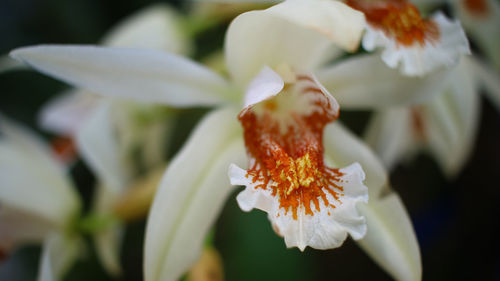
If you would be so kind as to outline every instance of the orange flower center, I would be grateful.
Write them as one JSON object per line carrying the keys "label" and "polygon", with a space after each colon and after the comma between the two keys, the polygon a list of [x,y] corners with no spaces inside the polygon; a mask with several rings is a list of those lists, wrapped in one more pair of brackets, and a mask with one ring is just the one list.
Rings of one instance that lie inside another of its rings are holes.
{"label": "orange flower center", "polygon": [[[245,144],[250,157],[250,168],[247,172],[247,177],[258,185],[254,188],[271,189],[273,195],[280,199],[280,207],[285,208],[285,213],[292,212],[293,218],[297,220],[297,212],[302,205],[306,214],[313,215],[313,209],[320,211],[320,199],[327,206],[336,207],[329,201],[338,200],[343,194],[343,189],[340,185],[342,173],[336,169],[332,169],[325,166],[323,158],[324,151],[322,142],[323,130],[326,124],[335,120],[338,116],[338,112],[332,109],[332,103],[322,91],[309,76],[298,75],[296,85],[287,85],[283,91],[277,96],[240,113],[239,119],[243,127]],[[297,108],[308,109],[304,111],[287,108],[295,101]],[[305,82],[306,86],[300,88],[301,82]],[[296,89],[297,95],[289,94]]]}
{"label": "orange flower center", "polygon": [[351,7],[364,13],[369,24],[378,29],[381,29],[387,36],[392,37],[400,44],[404,46],[410,46],[416,43],[423,45],[427,42],[433,42],[439,38],[439,31],[435,22],[423,19],[418,10],[414,5],[404,0],[367,1],[365,0],[348,0],[347,3]]}

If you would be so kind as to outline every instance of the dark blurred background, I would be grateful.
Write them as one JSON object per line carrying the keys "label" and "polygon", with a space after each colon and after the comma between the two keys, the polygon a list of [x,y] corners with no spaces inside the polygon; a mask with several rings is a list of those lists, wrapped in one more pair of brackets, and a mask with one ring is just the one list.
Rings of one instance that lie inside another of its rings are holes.
{"label": "dark blurred background", "polygon": [[[424,280],[500,280],[500,183],[500,138],[500,113],[483,97],[480,128],[471,157],[457,178],[450,181],[446,179],[433,159],[425,155],[420,155],[409,164],[397,167],[391,175],[392,186],[400,194],[411,216],[421,247]],[[259,211],[244,213],[239,209],[234,198],[236,192],[228,201],[217,223],[215,243],[224,260],[226,280],[233,281],[270,280],[391,280],[351,239],[339,249],[328,251],[307,250],[302,254],[296,249],[286,249],[283,240],[274,234],[265,214]],[[21,46],[45,43],[95,44],[109,28],[128,15],[156,1],[142,0],[119,1],[83,0],[0,0],[0,55],[5,55],[11,50]],[[43,103],[68,86],[30,70],[20,70],[0,74],[0,112],[36,130],[47,138],[52,136],[37,129],[37,113]],[[145,222],[141,221],[128,226],[122,253],[123,276],[120,280],[142,280],[142,246]],[[35,280],[40,250],[39,246],[27,246],[17,251],[0,265],[0,280]],[[89,246],[89,250],[84,258],[77,263],[65,280],[112,280],[98,264],[93,248]],[[93,177],[83,163],[79,162],[72,171],[80,192],[87,203],[93,192]],[[202,34],[196,45],[202,52],[211,46],[222,46],[224,26],[217,26]],[[362,132],[369,116],[369,112],[342,112],[341,118],[358,133]],[[195,123],[205,113],[200,108],[180,113],[191,118],[177,125],[183,131],[176,143],[181,144]],[[185,5],[178,0],[169,3],[186,11]]]}

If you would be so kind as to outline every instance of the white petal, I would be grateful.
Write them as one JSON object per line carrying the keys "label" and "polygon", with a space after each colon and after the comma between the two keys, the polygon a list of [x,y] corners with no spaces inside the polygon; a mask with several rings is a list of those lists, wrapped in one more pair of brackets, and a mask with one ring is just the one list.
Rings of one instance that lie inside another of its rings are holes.
{"label": "white petal", "polygon": [[325,157],[327,162],[332,162],[331,166],[338,167],[346,166],[356,162],[360,164],[366,176],[364,183],[368,188],[370,196],[378,196],[381,189],[387,182],[387,175],[385,169],[379,159],[367,145],[346,129],[338,122],[334,122],[325,127],[323,141],[324,141]]}
{"label": "white petal", "polygon": [[318,79],[330,92],[338,101],[342,108],[382,108],[390,106],[399,105],[420,103],[439,93],[448,77],[449,71],[437,71],[426,77],[422,78],[406,77],[398,73],[398,71],[391,69],[384,64],[377,55],[365,55],[351,58],[321,70],[317,74]]}
{"label": "white petal", "polygon": [[52,158],[48,149],[32,134],[4,118],[0,118],[0,169],[0,205],[5,204],[20,211],[37,215],[60,227],[67,226],[71,219],[78,213],[80,206],[79,199],[63,168]]}
{"label": "white petal", "polygon": [[226,61],[230,73],[237,83],[245,85],[258,73],[265,64],[273,68],[283,64],[287,64],[297,71],[307,71],[318,64],[324,62],[333,43],[350,51],[357,49],[364,26],[364,18],[362,14],[337,1],[320,0],[316,1],[289,0],[262,11],[254,11],[245,13],[237,17],[231,24],[228,30],[225,43]]}
{"label": "white petal", "polygon": [[440,95],[427,104],[424,108],[425,126],[426,133],[431,150],[436,156],[438,161],[448,176],[453,176],[461,169],[468,157],[472,148],[478,126],[479,110],[479,97],[474,79],[471,75],[470,71],[465,64],[461,64],[454,72],[454,82],[450,83],[447,89]]}
{"label": "white petal", "polygon": [[378,29],[368,26],[367,31],[363,39],[363,47],[368,50],[373,50],[377,47],[384,47],[382,54],[382,60],[391,68],[399,68],[403,74],[410,76],[422,76],[444,66],[449,68],[458,64],[460,57],[464,54],[470,54],[468,42],[466,37],[458,21],[453,22],[449,21],[442,13],[439,12],[432,16],[432,21],[436,23],[439,31],[439,37],[436,41],[426,42],[423,46],[416,42],[410,46],[403,46],[396,41],[393,37],[388,37],[383,30]]}
{"label": "white petal", "polygon": [[[268,67],[264,67],[257,77],[253,80],[245,94],[245,106],[239,116],[242,116],[247,110],[253,110],[258,116],[267,111],[264,101],[268,100],[273,102],[275,108],[270,112],[270,116],[279,124],[280,128],[284,131],[288,130],[289,126],[295,127],[298,123],[295,118],[301,118],[309,115],[315,112],[322,112],[333,120],[337,118],[339,114],[339,104],[315,77],[315,76],[309,73],[298,73],[285,69],[281,75],[275,72]],[[284,87],[284,81],[286,81],[287,88]]]}
{"label": "white petal", "polygon": [[487,64],[474,57],[465,59],[465,63],[470,69],[469,71],[474,75],[481,85],[485,88],[485,92],[487,96],[496,106],[498,111],[500,108],[500,72],[495,70]]}
{"label": "white petal", "polygon": [[99,97],[86,91],[76,90],[69,90],[57,96],[44,105],[40,113],[39,119],[40,125],[44,129],[59,135],[68,136],[73,136],[82,125],[99,100]]}
{"label": "white petal", "polygon": [[341,2],[321,1],[317,1],[317,3],[311,3],[310,1],[294,0],[290,1],[288,0],[279,5],[276,5],[266,10],[271,14],[282,18],[296,24],[304,26],[308,28],[313,29],[327,37],[337,45],[346,50],[350,51],[354,51],[358,48],[365,22],[362,14]]}
{"label": "white petal", "polygon": [[77,144],[82,156],[94,172],[107,188],[111,188],[116,193],[125,188],[131,175],[128,175],[122,161],[114,126],[111,114],[111,101],[106,101],[102,100],[80,129],[77,135]]}
{"label": "white petal", "polygon": [[418,142],[415,138],[413,125],[411,117],[411,109],[406,107],[396,107],[382,110],[375,113],[366,131],[365,138],[366,142],[373,148],[384,164],[389,171],[404,158],[412,156],[418,147]]}
{"label": "white petal", "polygon": [[2,202],[0,202],[0,251],[7,253],[19,246],[24,244],[24,245],[32,243],[41,243],[48,233],[56,229],[56,225],[34,213],[25,212],[8,206]]}
{"label": "white petal", "polygon": [[52,235],[48,236],[43,246],[39,269],[38,281],[53,281],[62,280],[65,274],[77,258],[81,242],[78,237],[68,236],[58,233],[53,233]]}
{"label": "white petal", "polygon": [[246,158],[241,136],[242,132],[237,121],[238,108],[225,108],[212,113],[201,122],[183,148],[171,162],[161,182],[149,215],[146,232],[145,247],[145,281],[176,280],[195,263],[200,253],[204,237],[217,216],[226,198],[232,189],[227,178],[227,168],[231,162],[244,163]]}
{"label": "white petal", "polygon": [[421,280],[422,272],[421,262],[419,248],[417,240],[411,224],[411,221],[398,195],[394,193],[392,193],[382,198],[370,198],[369,204],[359,204],[358,208],[361,214],[365,216],[367,224],[367,231],[366,235],[362,240],[358,241],[359,245],[383,268],[396,280],[405,281],[416,281]]}
{"label": "white petal", "polygon": [[269,219],[279,234],[284,237],[287,247],[297,247],[302,251],[308,246],[318,249],[331,249],[341,246],[348,233],[355,239],[361,239],[366,233],[365,219],[359,215],[356,209],[357,202],[368,202],[367,188],[362,184],[365,176],[359,164],[356,163],[340,170],[343,175],[340,180],[344,196],[340,197],[340,202],[336,201],[331,195],[327,193],[328,201],[336,207],[327,207],[323,201],[319,200],[320,211],[313,208],[314,215],[306,214],[303,205],[297,211],[297,218],[294,218],[292,212],[280,207],[279,195],[273,195],[272,190],[269,186],[265,189],[256,187],[260,182],[253,182],[253,179],[247,177],[242,169],[234,165],[230,167],[229,173],[232,184],[242,184],[246,186],[245,190],[238,194],[237,200],[242,210],[249,211],[256,208],[267,212]]}
{"label": "white petal", "polygon": [[152,50],[117,48],[110,48],[91,46],[67,46],[47,45],[43,46],[28,47],[17,49],[11,52],[11,56],[29,64],[40,71],[78,87],[84,88],[103,95],[130,98],[140,101],[154,103],[160,103],[178,106],[209,105],[218,104],[227,100],[230,96],[228,85],[220,76],[206,68],[188,59],[171,54]]}
{"label": "white petal", "polygon": [[132,15],[121,22],[108,33],[103,41],[103,45],[119,47],[129,47],[162,50],[178,54],[189,54],[191,48],[188,38],[181,28],[181,16],[172,8],[165,4],[159,3],[148,7]]}
{"label": "white petal", "polygon": [[250,211],[254,208],[266,211],[271,209],[274,202],[274,198],[270,189],[258,189],[254,188],[261,182],[255,182],[250,181],[247,177],[247,171],[241,168],[234,164],[231,164],[229,168],[228,174],[230,181],[231,185],[242,185],[247,187],[237,195],[237,201],[241,209],[246,212]]}
{"label": "white petal", "polygon": [[244,108],[252,106],[270,98],[278,94],[282,90],[284,86],[284,82],[280,75],[275,72],[270,68],[268,66],[264,66],[257,76],[252,80],[245,94],[244,104]]}

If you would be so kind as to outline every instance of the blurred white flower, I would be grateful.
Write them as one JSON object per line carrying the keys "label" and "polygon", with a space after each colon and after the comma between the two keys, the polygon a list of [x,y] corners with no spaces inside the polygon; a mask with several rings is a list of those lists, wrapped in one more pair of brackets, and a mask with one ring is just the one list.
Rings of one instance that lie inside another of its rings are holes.
{"label": "blurred white flower", "polygon": [[116,206],[138,179],[140,175],[139,170],[146,173],[165,166],[165,151],[172,124],[171,115],[167,110],[150,105],[143,105],[130,102],[103,98],[92,113],[82,125],[76,136],[77,146],[81,155],[96,175],[98,180],[97,190],[93,199],[93,213],[98,216],[114,218],[107,227],[102,228],[94,234],[98,256],[108,272],[116,275],[121,272],[119,256],[123,232],[122,227],[122,219],[116,212]]}
{"label": "blurred white flower", "polygon": [[[165,152],[173,123],[173,114],[167,109],[155,105],[135,102],[112,98],[105,98],[83,89],[78,89],[55,99],[41,112],[41,126],[60,134],[74,136],[79,150],[84,159],[97,176],[99,181],[93,207],[95,213],[101,216],[116,217],[115,206],[136,178],[139,170],[148,171],[165,166]],[[180,54],[188,54],[192,49],[190,42],[182,30],[181,16],[174,9],[162,4],[157,4],[146,8],[127,18],[110,31],[103,39],[103,45],[168,51]],[[116,218],[107,227],[100,230],[94,235],[98,255],[106,270],[115,276],[121,272],[119,256],[123,232],[120,220]]]}
{"label": "blurred white flower", "polygon": [[448,2],[451,4],[453,12],[462,23],[469,36],[486,55],[499,72],[500,70],[500,3],[495,0],[449,0]]}
{"label": "blurred white flower", "polygon": [[[119,47],[140,48],[166,51],[184,55],[189,54],[192,50],[191,42],[182,31],[182,17],[172,8],[163,4],[158,4],[148,7],[136,13],[122,21],[107,34],[103,38],[102,45],[108,46]],[[74,136],[82,125],[103,98],[99,95],[83,89],[72,89],[58,96],[44,107],[40,114],[40,126],[45,129],[59,135],[68,136]]]}
{"label": "blurred white flower", "polygon": [[75,232],[76,220],[80,214],[81,203],[75,189],[67,176],[63,167],[56,161],[48,148],[31,133],[15,124],[1,117],[0,122],[0,251],[9,252],[22,244],[35,243],[43,243],[43,248],[38,281],[50,281],[62,279],[64,274],[77,257],[81,241]]}
{"label": "blurred white flower", "polygon": [[[359,240],[366,233],[365,219],[357,214],[355,203],[366,200],[367,195],[363,180],[374,203],[362,208],[367,220],[369,234],[361,245],[398,280],[418,280],[422,274],[418,246],[406,212],[393,192],[386,198],[381,191],[387,181],[384,169],[368,148],[338,124],[327,124],[338,116],[338,103],[311,73],[330,57],[334,45],[350,51],[357,49],[364,26],[363,16],[339,2],[290,0],[266,10],[245,13],[234,20],[228,30],[225,47],[226,61],[232,80],[228,81],[201,65],[182,57],[162,52],[128,49],[79,46],[43,46],[18,49],[11,54],[42,71],[72,84],[114,97],[126,97],[173,106],[220,106],[201,122],[183,148],[169,166],[163,179],[151,210],[146,233],[145,256],[145,280],[172,280],[180,277],[198,257],[204,237],[232,189],[225,175],[230,162],[244,167],[245,158],[244,139],[251,165],[250,172],[231,166],[230,175],[233,182],[240,185],[257,166],[263,174],[268,172],[274,177],[281,178],[281,171],[274,174],[266,164],[274,161],[274,147],[291,155],[283,161],[294,161],[295,169],[290,168],[287,177],[297,173],[297,178],[285,182],[284,189],[276,190],[270,180],[263,188],[264,198],[252,193],[252,183],[246,182],[247,187],[238,200],[244,211],[254,207],[266,210],[288,246],[330,248],[340,246],[348,233]],[[308,203],[295,194],[307,192],[307,186],[317,185]],[[246,137],[253,129],[259,137],[257,145],[252,144],[253,139]],[[296,203],[275,207],[285,201],[281,196],[288,196]],[[309,143],[314,144],[308,154],[299,147]],[[245,132],[235,121],[243,103],[244,107],[239,116]],[[306,120],[316,115],[321,121],[317,125]],[[256,128],[246,121],[257,116]],[[394,208],[385,221],[388,205]],[[288,127],[292,118],[300,125]],[[307,220],[307,224],[301,226],[300,219]],[[337,170],[328,167],[347,167]],[[325,185],[312,184],[315,180]],[[398,220],[405,223],[389,223]]]}
{"label": "blurred white flower", "polygon": [[[404,77],[408,74],[403,69],[402,75],[388,67],[394,67],[383,57],[390,49],[385,50],[382,57],[387,66],[376,59],[377,54],[353,57],[322,71],[318,76],[327,88],[337,88],[336,97],[344,108],[375,108],[377,112],[368,129],[366,139],[381,158],[387,168],[391,169],[402,160],[409,159],[419,151],[426,150],[434,155],[445,173],[450,177],[455,175],[466,162],[475,138],[479,108],[478,94],[483,86],[489,99],[500,106],[500,75],[487,64],[476,59],[460,55],[468,52],[467,41],[458,23],[455,22],[448,32],[438,31],[445,37],[455,33],[456,44],[447,43],[448,49],[442,47],[442,51],[449,50],[454,59],[440,55],[436,58],[436,53],[421,50],[418,56],[408,56],[422,61],[435,60],[439,65],[444,57],[450,63],[448,68],[432,67],[417,77]],[[359,1],[348,1],[349,4],[365,12],[370,26],[370,17],[376,32],[368,32],[363,39],[363,46],[369,50],[374,50],[371,39],[383,37],[403,52],[409,46],[416,48],[429,47],[425,40],[430,38],[424,33],[418,30],[419,25],[424,28],[431,22],[421,18],[418,10],[408,2],[382,1],[377,2]],[[487,1],[452,1],[459,15],[468,11],[470,16],[481,11],[484,16],[494,14],[498,5]],[[491,50],[499,27],[491,23],[495,20],[483,18],[483,23],[475,22],[474,26],[478,29],[481,25],[483,38],[488,31]],[[461,15],[465,27],[471,31],[471,19]],[[414,1],[419,4],[430,4],[427,0]],[[424,62],[425,67],[432,65]],[[368,82],[362,84],[356,81]],[[455,62],[460,64],[454,67]]]}
{"label": "blurred white flower", "polygon": [[[366,133],[366,140],[375,150],[388,169],[392,168],[403,160],[408,160],[422,150],[429,152],[434,156],[447,176],[452,177],[456,175],[466,162],[473,146],[478,126],[480,107],[479,93],[483,86],[490,97],[497,98],[493,101],[498,102],[500,95],[500,76],[472,57],[463,57],[457,67],[449,71],[449,75],[440,82],[440,88],[436,96],[426,101],[408,106],[391,107],[380,109],[373,118]],[[400,79],[396,74],[393,79]]]}
{"label": "blurred white flower", "polygon": [[426,102],[409,106],[393,107],[379,110],[373,118],[366,137],[367,141],[376,151],[388,169],[392,169],[395,165],[405,158],[409,158],[421,150],[427,149],[434,154],[445,172],[449,175],[455,175],[465,162],[472,146],[477,126],[479,109],[478,86],[476,82],[467,70],[467,62],[464,58],[460,64],[445,81],[442,90],[434,97]]}
{"label": "blurred white flower", "polygon": [[[56,97],[43,108],[40,115],[40,124],[42,128],[57,134],[75,139],[78,151],[96,175],[99,182],[93,203],[93,210],[96,215],[107,217],[116,217],[114,208],[138,174],[138,167],[146,171],[164,166],[165,149],[173,121],[173,114],[167,109],[154,105],[104,97],[83,89],[71,89]],[[102,41],[102,45],[161,50],[182,54],[191,53],[192,47],[182,28],[182,17],[172,8],[163,4],[157,4],[148,7],[123,20],[106,35]],[[101,229],[95,233],[96,250],[103,265],[109,273],[115,275],[120,274],[119,255],[123,231],[119,219],[109,220],[109,226]]]}

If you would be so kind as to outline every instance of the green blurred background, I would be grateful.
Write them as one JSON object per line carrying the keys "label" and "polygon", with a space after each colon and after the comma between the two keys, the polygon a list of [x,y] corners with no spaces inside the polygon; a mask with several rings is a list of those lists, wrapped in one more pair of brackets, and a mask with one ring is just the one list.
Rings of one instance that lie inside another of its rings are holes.
{"label": "green blurred background", "polygon": [[[421,247],[424,275],[424,280],[500,280],[500,187],[498,175],[500,171],[500,113],[483,98],[481,124],[471,159],[457,178],[451,182],[446,180],[434,161],[425,155],[421,155],[408,165],[400,166],[391,174],[392,186],[401,196],[411,215]],[[215,243],[224,260],[226,280],[250,281],[305,280],[391,280],[351,239],[337,250],[323,251],[307,249],[302,253],[296,249],[286,249],[283,240],[274,234],[265,214],[259,211],[244,213],[239,209],[234,198],[236,189],[217,221]],[[81,0],[0,0],[0,54],[6,54],[15,47],[44,43],[96,44],[104,33],[121,19],[156,1],[143,0],[119,1]],[[37,130],[47,138],[52,136],[37,129],[37,112],[43,103],[68,86],[32,71],[23,70],[0,74],[0,112]],[[142,221],[128,226],[122,253],[122,263],[125,273],[120,280],[142,280],[142,246],[145,222]],[[35,280],[40,247],[30,246],[19,250],[0,264],[0,280]],[[91,246],[89,250],[64,280],[112,280],[99,265]],[[177,125],[179,133],[170,154],[173,154],[205,111],[201,108],[182,111]],[[198,54],[208,53],[222,44],[226,26],[222,24],[205,31],[197,41]],[[79,162],[72,171],[80,192],[88,204],[92,195],[94,178],[83,163]],[[341,119],[359,133],[364,127],[369,116],[368,112],[342,112]],[[179,1],[168,2],[186,11],[185,5]]]}

